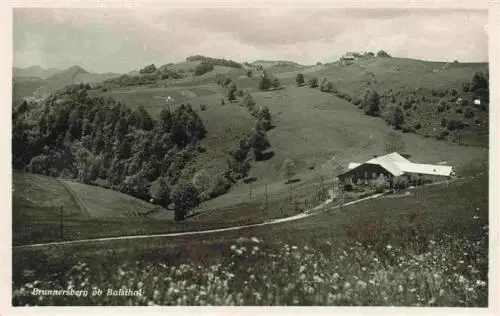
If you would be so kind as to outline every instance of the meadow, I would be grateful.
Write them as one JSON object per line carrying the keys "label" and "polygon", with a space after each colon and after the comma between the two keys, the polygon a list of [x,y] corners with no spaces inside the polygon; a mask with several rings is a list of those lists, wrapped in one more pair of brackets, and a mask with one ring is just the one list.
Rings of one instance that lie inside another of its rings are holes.
{"label": "meadow", "polygon": [[[14,264],[13,305],[271,305],[382,305],[399,306],[488,306],[488,192],[484,189],[488,177],[483,175],[431,188],[392,198],[388,197],[318,214],[299,221],[249,229],[245,231],[227,232],[205,235],[118,241],[73,245],[63,245],[37,249],[14,249]],[[60,296],[34,296],[30,294],[33,288],[70,290],[121,289],[143,290],[139,297],[122,297],[101,295],[82,297]]]}

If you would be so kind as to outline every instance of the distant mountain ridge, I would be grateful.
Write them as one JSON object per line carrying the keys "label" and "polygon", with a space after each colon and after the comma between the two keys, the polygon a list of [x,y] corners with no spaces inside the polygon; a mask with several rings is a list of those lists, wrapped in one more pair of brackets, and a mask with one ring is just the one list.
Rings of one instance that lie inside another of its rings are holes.
{"label": "distant mountain ridge", "polygon": [[50,68],[46,69],[38,65],[27,67],[25,68],[13,67],[13,76],[14,78],[18,77],[37,77],[43,79],[45,79],[61,71],[60,69],[54,68]]}

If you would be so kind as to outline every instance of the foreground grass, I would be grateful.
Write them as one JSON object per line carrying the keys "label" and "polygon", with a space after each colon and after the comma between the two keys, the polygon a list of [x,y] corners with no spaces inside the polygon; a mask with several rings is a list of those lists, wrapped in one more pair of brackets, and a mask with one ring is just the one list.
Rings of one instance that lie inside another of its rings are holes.
{"label": "foreground grass", "polygon": [[[214,234],[168,238],[154,238],[75,245],[55,246],[45,249],[13,249],[13,305],[304,305],[389,305],[412,306],[487,306],[488,288],[488,201],[487,177],[484,175],[445,186],[428,187],[427,194],[396,197],[370,201],[350,206],[342,211],[319,214],[296,222]],[[60,289],[89,290],[88,297],[60,296],[35,296],[30,294],[34,288],[55,290]],[[142,289],[142,295],[138,297],[91,295],[91,290],[98,288],[105,292],[109,289]],[[242,234],[255,237],[246,239]]]}
{"label": "foreground grass", "polygon": [[[456,239],[446,236],[440,241],[429,241],[425,252],[418,253],[413,249],[396,248],[387,243],[383,250],[362,246],[359,242],[340,249],[327,241],[314,247],[289,245],[277,246],[267,245],[257,238],[241,238],[230,246],[230,255],[209,265],[200,265],[195,262],[170,265],[162,262],[146,261],[122,262],[115,264],[90,264],[80,262],[59,273],[56,277],[36,278],[28,282],[14,285],[12,305],[250,305],[391,305],[414,306],[487,306],[488,289],[487,284],[487,227],[483,227],[482,237],[476,240]],[[39,296],[30,294],[34,288],[57,290],[88,290],[88,296]],[[105,292],[109,289],[141,290],[141,296],[122,296],[92,295],[92,290],[101,289]]]}

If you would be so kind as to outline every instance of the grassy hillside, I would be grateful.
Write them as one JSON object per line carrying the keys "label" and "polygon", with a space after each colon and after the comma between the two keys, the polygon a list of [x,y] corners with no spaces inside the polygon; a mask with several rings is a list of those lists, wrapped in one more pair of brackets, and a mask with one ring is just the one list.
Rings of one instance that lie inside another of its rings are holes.
{"label": "grassy hillside", "polygon": [[49,177],[33,174],[14,172],[13,177],[13,244],[19,244],[34,243],[61,240],[61,205],[63,209],[63,239],[70,240],[84,238],[94,238],[112,235],[118,235],[126,233],[127,229],[137,223],[136,233],[142,228],[140,222],[145,225],[149,223],[164,224],[173,222],[173,214],[163,208],[115,191]]}
{"label": "grassy hillside", "polygon": [[[460,146],[456,143],[436,140],[433,136],[444,129],[435,110],[440,97],[431,95],[431,89],[439,92],[453,88],[461,91],[461,84],[471,82],[473,72],[487,70],[487,64],[451,64],[395,58],[367,58],[346,67],[339,64],[319,65],[306,67],[297,64],[262,61],[268,71],[280,79],[283,89],[275,91],[257,91],[261,71],[255,71],[253,78],[247,78],[245,69],[227,69],[226,75],[241,89],[251,90],[258,106],[267,106],[271,110],[276,127],[267,133],[274,154],[270,159],[253,163],[250,175],[257,179],[252,185],[255,194],[263,196],[266,182],[270,193],[285,197],[289,188],[283,184],[280,169],[286,157],[292,159],[296,165],[297,178],[302,180],[294,186],[299,189],[311,191],[311,186],[322,177],[331,178],[335,172],[352,161],[361,162],[384,153],[384,137],[393,130],[382,119],[367,116],[353,104],[330,93],[320,92],[318,88],[296,87],[295,76],[299,73],[304,73],[306,81],[314,76],[332,81],[336,89],[359,97],[368,88],[375,89],[381,94],[391,89],[397,94],[396,103],[417,90],[417,96],[426,96],[428,101],[418,103],[410,118],[424,115],[422,130],[416,131],[422,135],[398,132],[406,143],[406,150],[412,161],[424,163],[445,162],[459,169],[471,162],[484,157],[486,152],[482,147]],[[167,106],[175,107],[184,102],[190,102],[202,118],[208,132],[202,143],[206,151],[198,156],[190,167],[193,172],[203,168],[213,175],[220,173],[225,166],[228,153],[253,126],[254,122],[250,114],[238,101],[221,105],[221,99],[226,97],[226,89],[214,83],[216,74],[224,72],[216,66],[216,70],[198,77],[188,77],[172,81],[169,86],[160,88],[138,87],[90,92],[99,95],[111,96],[135,107],[142,105],[155,117]],[[476,119],[480,114],[483,121],[479,126],[473,124],[462,133],[462,143],[487,147],[487,112],[476,110]],[[238,201],[244,201],[249,193],[249,184],[240,184],[232,189],[230,193],[206,203],[207,208],[226,208]],[[169,105],[164,99],[170,95],[176,100]],[[448,118],[458,115],[453,108],[448,111]],[[201,105],[206,105],[206,111],[200,111]],[[430,112],[432,116],[424,116]]]}

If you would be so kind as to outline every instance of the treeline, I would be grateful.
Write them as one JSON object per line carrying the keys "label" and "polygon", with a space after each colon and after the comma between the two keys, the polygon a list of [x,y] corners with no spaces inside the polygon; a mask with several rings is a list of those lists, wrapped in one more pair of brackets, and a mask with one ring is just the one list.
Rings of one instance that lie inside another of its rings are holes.
{"label": "treeline", "polygon": [[203,63],[208,63],[214,65],[229,67],[234,68],[242,68],[243,66],[242,64],[232,60],[213,58],[201,55],[195,55],[186,58],[187,61],[200,61]]}
{"label": "treeline", "polygon": [[103,86],[108,87],[122,87],[131,86],[152,84],[159,80],[174,79],[179,79],[183,77],[182,73],[173,70],[169,68],[171,64],[164,65],[157,69],[153,63],[139,70],[140,75],[123,75],[117,78],[110,79],[103,81]]}
{"label": "treeline", "polygon": [[[458,113],[462,115],[464,120],[470,120],[476,116],[475,110],[487,111],[489,102],[489,74],[478,72],[474,74],[471,82],[462,84],[462,91],[453,88],[440,91],[433,89],[427,98],[422,88],[410,91],[404,96],[402,91],[396,92],[391,89],[380,94],[374,89],[367,88],[361,96],[352,96],[335,88],[332,82],[323,77],[320,81],[317,77],[310,78],[307,83],[311,89],[319,87],[320,91],[333,93],[338,97],[352,103],[360,109],[367,115],[382,118],[396,130],[400,130],[405,133],[416,133],[424,124],[424,119],[414,113],[420,103],[433,103],[437,97],[439,100],[435,106],[436,115],[441,115],[440,123],[444,130],[435,135],[437,139],[445,139],[451,131],[463,129],[469,125],[456,117]],[[305,76],[300,72],[296,77],[297,86],[302,86],[306,84]],[[449,115],[454,118],[446,118],[446,113],[450,112],[453,104],[456,113]],[[480,119],[476,118],[473,123],[481,123]],[[477,98],[480,103],[474,103]]]}
{"label": "treeline", "polygon": [[[206,133],[204,125],[200,118],[190,105],[182,105],[174,110],[163,109],[158,120],[153,119],[143,107],[133,110],[110,98],[90,97],[87,93],[88,86],[78,85],[60,90],[38,104],[21,103],[13,109],[13,124],[12,147],[14,168],[54,176],[60,176],[77,180],[83,183],[96,184],[120,191],[145,200],[151,199],[164,206],[176,201],[176,211],[194,201],[184,201],[184,197],[190,195],[190,187],[181,181],[186,166],[201,148],[199,143]],[[179,220],[186,214],[182,212],[175,215]]]}

